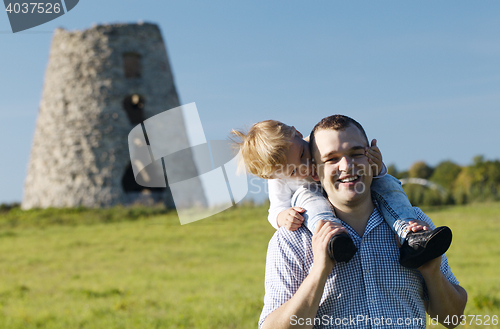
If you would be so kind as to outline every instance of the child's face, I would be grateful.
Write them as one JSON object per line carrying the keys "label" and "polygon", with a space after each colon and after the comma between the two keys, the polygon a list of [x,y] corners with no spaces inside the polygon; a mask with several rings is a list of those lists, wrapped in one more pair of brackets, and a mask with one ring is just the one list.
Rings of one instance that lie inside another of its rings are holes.
{"label": "child's face", "polygon": [[306,141],[302,139],[302,135],[297,130],[297,132],[291,141],[291,145],[286,153],[287,160],[287,164],[282,168],[278,169],[275,174],[276,178],[287,179],[304,179],[310,176],[312,172],[312,163],[310,150],[309,145]]}

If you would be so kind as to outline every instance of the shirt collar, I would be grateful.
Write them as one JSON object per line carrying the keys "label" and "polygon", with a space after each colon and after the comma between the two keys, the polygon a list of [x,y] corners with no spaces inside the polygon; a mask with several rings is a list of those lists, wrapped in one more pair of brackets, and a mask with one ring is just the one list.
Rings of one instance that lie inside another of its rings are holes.
{"label": "shirt collar", "polygon": [[379,205],[378,204],[374,199],[373,201],[374,205],[374,209],[369,218],[362,237],[359,237],[358,233],[349,225],[343,221],[342,220],[343,226],[347,228],[350,233],[358,238],[362,238],[365,236],[384,221],[384,219],[378,209]]}

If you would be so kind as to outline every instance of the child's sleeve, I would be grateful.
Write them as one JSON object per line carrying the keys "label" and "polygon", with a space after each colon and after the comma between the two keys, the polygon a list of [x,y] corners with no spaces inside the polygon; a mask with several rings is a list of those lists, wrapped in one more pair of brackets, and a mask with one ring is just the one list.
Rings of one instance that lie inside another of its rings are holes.
{"label": "child's sleeve", "polygon": [[379,175],[372,177],[375,178],[376,178],[376,179],[384,177],[388,172],[387,168],[384,163],[382,163],[383,165],[382,169]]}
{"label": "child's sleeve", "polygon": [[270,204],[268,219],[270,223],[275,229],[279,229],[277,221],[277,217],[280,212],[287,209],[291,207],[291,201],[293,193],[291,189],[285,181],[280,179],[272,179],[268,181],[269,196]]}

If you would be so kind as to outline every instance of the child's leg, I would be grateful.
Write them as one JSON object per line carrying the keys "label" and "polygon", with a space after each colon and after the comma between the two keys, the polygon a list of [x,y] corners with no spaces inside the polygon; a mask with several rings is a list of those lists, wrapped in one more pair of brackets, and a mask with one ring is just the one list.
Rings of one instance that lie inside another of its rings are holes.
{"label": "child's leg", "polygon": [[[297,206],[305,209],[306,210],[302,215],[304,218],[304,224],[310,231],[314,233],[317,224],[319,220],[326,220],[333,221],[342,225],[342,222],[336,217],[328,200],[322,194],[320,186],[316,184],[306,184],[298,189],[294,194],[292,198],[292,206]],[[329,256],[337,262],[348,262],[354,255],[357,251],[357,248],[348,234],[343,232],[333,236],[328,243],[327,251]]]}
{"label": "child's leg", "polygon": [[316,225],[319,220],[326,220],[335,222],[341,224],[341,221],[336,217],[328,200],[323,195],[319,184],[312,183],[308,183],[298,189],[294,194],[291,201],[292,207],[300,207],[307,210],[301,215],[305,218],[303,223],[311,232],[315,232]]}
{"label": "child's leg", "polygon": [[371,186],[372,197],[378,202],[380,210],[385,220],[396,234],[398,235],[400,243],[403,244],[407,234],[406,228],[409,221],[416,221],[416,216],[415,212],[404,191],[399,180],[390,175],[386,175],[381,178],[374,179]]}
{"label": "child's leg", "polygon": [[451,230],[447,227],[440,227],[430,231],[407,232],[408,221],[416,221],[417,217],[399,181],[390,175],[373,180],[371,192],[373,197],[378,203],[385,220],[397,235],[402,246],[400,249],[400,264],[405,267],[410,268],[418,268],[427,262],[445,253],[451,244],[452,236]]}

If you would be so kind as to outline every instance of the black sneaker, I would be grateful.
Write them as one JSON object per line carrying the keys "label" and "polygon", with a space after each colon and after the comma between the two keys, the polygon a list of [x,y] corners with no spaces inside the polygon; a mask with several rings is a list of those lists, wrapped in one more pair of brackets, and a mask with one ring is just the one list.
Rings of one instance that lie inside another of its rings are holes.
{"label": "black sneaker", "polygon": [[400,249],[400,258],[399,263],[403,266],[407,268],[415,269],[421,266],[427,262],[444,254],[448,249],[452,240],[452,233],[449,227],[443,226],[437,228],[432,231],[421,231],[408,233],[404,243],[403,244]]}
{"label": "black sneaker", "polygon": [[358,250],[349,235],[345,233],[340,233],[340,234],[333,236],[330,240],[328,244],[328,253],[331,259],[337,262],[348,262],[354,255]]}

